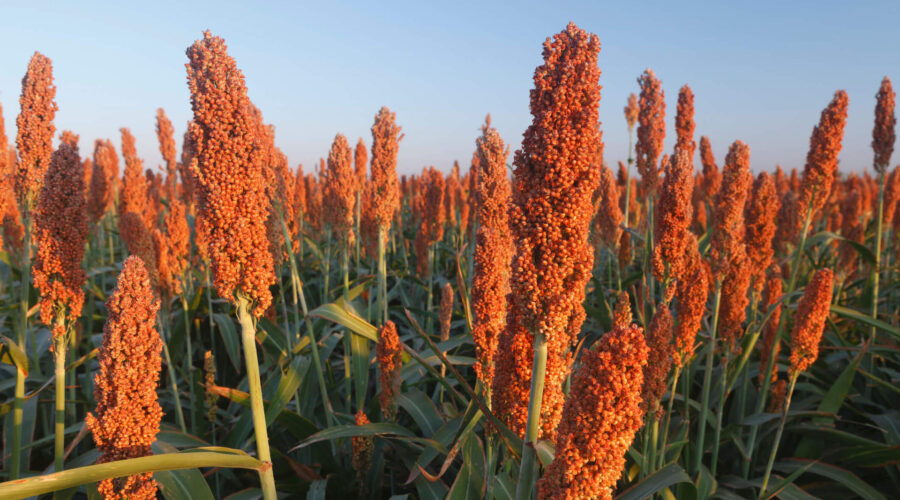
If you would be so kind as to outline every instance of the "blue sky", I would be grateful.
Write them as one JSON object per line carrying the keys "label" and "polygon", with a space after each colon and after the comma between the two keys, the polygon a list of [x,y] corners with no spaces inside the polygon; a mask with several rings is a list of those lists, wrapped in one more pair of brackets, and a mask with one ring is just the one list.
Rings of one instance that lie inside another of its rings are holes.
{"label": "blue sky", "polygon": [[154,131],[155,108],[164,107],[175,125],[178,145],[191,111],[184,67],[185,49],[207,29],[224,38],[247,79],[250,95],[276,129],[276,140],[294,166],[301,161],[308,169],[326,153],[336,132],[371,142],[369,127],[381,105],[392,107],[405,134],[400,150],[400,172],[413,173],[430,164],[447,171],[455,158],[467,167],[486,112],[514,151],[529,121],[528,94],[545,38],[563,29],[569,20],[599,35],[602,94],[600,113],[609,164],[626,156],[627,138],[622,111],[628,94],[637,90],[636,78],[648,66],[661,78],[666,93],[668,133],[666,148],[670,150],[677,89],[687,82],[695,91],[697,133],[710,136],[718,160],[737,138],[751,145],[753,170],[803,166],[811,129],[836,89],[846,89],[851,98],[841,162],[842,170],[862,170],[872,163],[870,144],[875,94],[883,76],[900,77],[900,54],[896,39],[900,3],[812,1],[712,2],[486,2],[406,2],[240,2],[224,1],[183,5],[172,2],[3,2],[0,6],[0,93],[9,138],[14,139],[20,80],[35,49],[53,59],[58,101],[57,130],[70,129],[81,135],[82,154],[90,153],[94,137],[113,137],[118,144],[118,127],[131,127],[148,168],[161,164]]}

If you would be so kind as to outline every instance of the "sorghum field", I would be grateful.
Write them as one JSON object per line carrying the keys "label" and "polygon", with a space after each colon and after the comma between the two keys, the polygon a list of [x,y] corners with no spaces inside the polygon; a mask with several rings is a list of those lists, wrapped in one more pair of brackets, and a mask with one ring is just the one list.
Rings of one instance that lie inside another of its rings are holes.
{"label": "sorghum field", "polygon": [[[276,145],[274,129],[248,97],[244,77],[222,38],[207,32],[186,49],[187,84],[193,117],[179,147],[164,109],[154,117],[165,171],[146,170],[127,127],[119,137],[94,141],[54,127],[55,92],[51,58],[36,52],[25,70],[15,126],[0,122],[0,215],[4,229],[0,273],[0,410],[3,422],[1,497],[225,499],[431,498],[891,499],[900,493],[900,238],[900,168],[889,168],[895,141],[895,93],[890,80],[874,81],[865,102],[873,111],[871,170],[861,174],[838,171],[849,96],[839,89],[815,118],[803,169],[750,174],[751,146],[735,140],[724,158],[714,159],[709,139],[695,132],[694,95],[687,84],[679,89],[674,130],[666,130],[663,82],[648,68],[624,106],[624,119],[603,127],[626,127],[634,142],[631,151],[606,151],[597,115],[601,99],[598,37],[570,24],[545,42],[530,97],[531,124],[521,139],[500,136],[486,117],[469,165],[397,176],[403,118],[385,107],[375,111],[370,136],[353,141],[339,133],[320,164],[294,167]],[[672,151],[662,150],[665,134],[678,136]]]}

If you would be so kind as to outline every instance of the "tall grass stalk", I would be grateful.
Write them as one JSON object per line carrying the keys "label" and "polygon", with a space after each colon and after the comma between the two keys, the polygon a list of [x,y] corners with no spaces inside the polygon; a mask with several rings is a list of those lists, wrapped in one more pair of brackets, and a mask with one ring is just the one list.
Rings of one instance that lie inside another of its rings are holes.
{"label": "tall grass stalk", "polygon": [[256,324],[250,312],[250,302],[242,292],[238,292],[237,307],[237,315],[241,326],[243,347],[250,395],[250,400],[257,452],[257,458],[266,463],[259,471],[264,500],[276,500],[277,498],[268,439],[265,412],[263,402],[259,367],[256,346]]}
{"label": "tall grass stalk", "polygon": [[716,347],[718,320],[721,297],[721,281],[717,279],[715,289],[712,323],[710,333],[710,339],[707,347],[706,360],[706,364],[700,409],[700,417],[697,426],[698,433],[693,466],[692,471],[693,476],[699,474],[704,452],[706,425],[709,412],[709,397],[712,384],[712,373]]}
{"label": "tall grass stalk", "polygon": [[548,345],[542,332],[534,332],[534,353],[526,432],[522,453],[519,477],[516,490],[516,500],[529,500],[535,488],[537,477],[536,446],[540,429],[542,400],[544,388],[548,350]]}

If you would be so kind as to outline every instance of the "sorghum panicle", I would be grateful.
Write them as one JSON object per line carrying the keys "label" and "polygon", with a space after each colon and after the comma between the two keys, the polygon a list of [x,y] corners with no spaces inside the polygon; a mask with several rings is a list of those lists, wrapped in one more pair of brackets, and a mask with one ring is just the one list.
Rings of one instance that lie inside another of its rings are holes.
{"label": "sorghum panicle", "polygon": [[662,152],[665,135],[665,95],[660,82],[651,69],[647,69],[637,81],[641,86],[637,134],[637,141],[635,148],[638,171],[642,178],[642,184],[647,193],[654,193],[659,181],[658,162]]}
{"label": "sorghum panicle", "polygon": [[[540,419],[543,437],[552,439],[561,415],[563,403],[562,383],[568,374],[572,359],[571,347],[575,344],[585,316],[583,305],[585,289],[593,264],[593,250],[588,240],[589,229],[593,214],[592,197],[599,182],[598,164],[603,152],[598,117],[600,94],[598,59],[599,39],[570,23],[566,29],[544,43],[544,63],[535,70],[530,107],[534,120],[524,134],[523,147],[516,154],[510,224],[516,245],[511,278],[511,304],[507,324],[510,336],[525,337],[502,345],[493,392],[498,393],[497,412],[516,432],[523,433],[527,413],[528,395],[531,376],[533,335],[544,335],[548,346],[548,357]],[[528,347],[524,353],[512,350],[522,344]],[[512,366],[510,356],[526,366]],[[520,354],[525,354],[527,361],[519,361]]]}
{"label": "sorghum panicle", "polygon": [[387,321],[378,329],[378,341],[376,345],[376,357],[378,362],[380,387],[379,400],[383,415],[386,420],[392,420],[396,412],[396,399],[399,394],[401,381],[400,376],[400,371],[402,367],[402,348],[395,324],[391,321]]}
{"label": "sorghum panicle", "polygon": [[639,326],[617,326],[602,338],[594,348],[584,351],[578,368],[572,378],[571,388],[563,412],[556,439],[556,453],[553,461],[538,484],[538,499],[571,499],[592,498],[608,500],[612,498],[612,491],[625,465],[625,454],[643,423],[644,411],[641,404],[641,388],[648,359],[648,349]]}
{"label": "sorghum panicle", "polygon": [[15,192],[24,216],[28,217],[39,195],[46,171],[49,167],[53,150],[52,142],[55,129],[53,122],[58,107],[55,101],[56,88],[53,82],[52,64],[51,59],[36,51],[30,59],[26,74],[22,80],[22,92],[19,99],[20,112],[16,120],[17,133],[16,144],[18,151],[18,160],[15,178]]}
{"label": "sorghum panicle", "polygon": [[37,244],[36,258],[32,270],[35,285],[41,292],[40,317],[45,325],[53,327],[53,336],[57,337],[65,334],[65,327],[54,323],[58,309],[65,309],[70,323],[80,318],[84,297],[83,286],[87,277],[81,265],[88,233],[83,166],[80,159],[76,136],[65,137],[51,158],[50,166],[47,170],[34,215],[35,237]]}
{"label": "sorghum panicle", "polygon": [[798,374],[804,372],[814,363],[818,356],[819,345],[830,310],[833,284],[833,273],[831,269],[824,268],[817,270],[805,288],[804,296],[800,299],[794,319],[794,325],[791,336],[790,374]]}
{"label": "sorghum panicle", "polygon": [[[141,259],[132,255],[125,261],[114,292],[107,302],[108,316],[98,357],[100,368],[94,380],[94,395],[97,405],[94,412],[87,415],[86,424],[93,434],[95,443],[102,454],[97,462],[102,463],[151,455],[151,444],[156,440],[163,414],[156,393],[161,365],[162,341],[155,325],[159,302],[152,291],[148,273]],[[99,483],[98,489],[105,498],[155,499],[157,485],[149,472],[132,476],[105,480]]]}
{"label": "sorghum panicle", "polygon": [[511,192],[506,163],[509,151],[496,129],[491,128],[489,116],[482,128],[482,134],[476,141],[477,169],[470,172],[476,187],[471,195],[477,215],[478,227],[475,244],[474,256],[475,260],[471,294],[473,325],[472,337],[476,348],[476,360],[475,369],[478,377],[487,387],[493,382],[498,342],[506,324],[507,296],[509,292],[509,277],[513,249],[508,214]]}
{"label": "sorghum panicle", "polygon": [[874,167],[878,172],[883,174],[888,168],[893,151],[896,137],[895,132],[896,119],[895,112],[895,101],[896,95],[893,90],[891,80],[885,76],[876,97],[877,103],[875,111],[875,125],[873,131],[872,147],[874,152]]}
{"label": "sorghum panicle", "polygon": [[265,224],[269,209],[263,163],[266,159],[260,141],[242,73],[228,54],[224,40],[206,31],[203,38],[186,50],[190,62],[186,65],[194,115],[190,127],[194,150],[191,168],[195,177],[201,218],[205,218],[209,235],[208,243],[215,285],[220,296],[234,302],[239,291],[253,303],[253,315],[259,318],[273,300],[269,288],[275,281],[273,258],[269,251]]}

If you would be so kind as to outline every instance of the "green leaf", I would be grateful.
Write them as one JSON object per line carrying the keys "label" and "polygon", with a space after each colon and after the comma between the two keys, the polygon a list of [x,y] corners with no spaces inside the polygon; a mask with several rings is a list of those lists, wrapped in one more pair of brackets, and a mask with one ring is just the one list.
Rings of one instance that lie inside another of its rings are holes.
{"label": "green leaf", "polygon": [[548,467],[553,460],[555,455],[555,447],[553,443],[547,440],[539,440],[535,446],[536,454],[540,462],[543,467]]}
{"label": "green leaf", "polygon": [[213,313],[213,318],[225,346],[226,352],[235,370],[240,371],[241,367],[240,348],[239,346],[240,340],[232,318],[226,314],[218,313]]}
{"label": "green leaf", "polygon": [[[835,414],[839,411],[852,385],[855,373],[866,351],[867,345],[862,348],[851,362],[847,365],[838,378],[830,388],[820,403],[817,410],[820,412]],[[818,424],[824,424],[833,420],[833,418],[827,417],[813,417],[812,422]]]}
{"label": "green leaf", "polygon": [[495,499],[500,500],[513,500],[515,497],[515,485],[511,479],[505,474],[500,473],[494,476],[492,491]]}
{"label": "green leaf", "polygon": [[121,477],[139,473],[189,469],[201,467],[227,467],[257,470],[263,466],[262,462],[239,450],[217,447],[207,447],[178,452],[123,460],[65,470],[60,472],[0,483],[0,498],[21,498],[39,495],[117,477]]}
{"label": "green leaf", "polygon": [[900,329],[852,309],[833,304],[830,308],[831,312],[866,324],[875,327],[900,339]]}
{"label": "green leaf", "polygon": [[368,339],[360,335],[350,334],[350,340],[352,357],[351,366],[355,387],[355,391],[357,408],[362,409],[365,405],[365,398],[368,386],[369,376],[369,366],[370,348]]}
{"label": "green leaf", "polygon": [[304,356],[297,356],[288,367],[287,373],[284,374],[279,382],[275,396],[266,406],[265,413],[267,426],[271,424],[285,407],[290,400],[295,394],[301,382],[306,375],[309,369],[310,363],[308,358]]}
{"label": "green leaf", "polygon": [[485,489],[485,462],[484,451],[480,440],[476,434],[466,434],[461,446],[463,463],[461,471],[455,480],[448,498],[454,499],[483,498]]}
{"label": "green leaf", "polygon": [[614,498],[617,500],[643,500],[664,489],[679,483],[685,482],[690,483],[691,479],[683,469],[677,464],[670,464],[643,479]]}
{"label": "green leaf", "polygon": [[[318,427],[311,421],[293,412],[282,409],[278,414],[276,421],[280,424],[285,426],[290,433],[299,439],[304,439],[318,431]],[[248,393],[235,389],[228,388],[220,386],[212,386],[207,388],[213,393],[237,403],[246,408],[250,408],[250,401]]]}
{"label": "green leaf", "polygon": [[318,442],[350,437],[367,436],[375,436],[385,438],[392,438],[414,442],[434,447],[439,451],[446,454],[448,452],[444,446],[435,440],[416,437],[412,431],[396,424],[390,423],[370,423],[362,425],[347,425],[335,426],[321,431],[305,439],[288,452],[297,450]]}
{"label": "green leaf", "polygon": [[260,488],[249,488],[233,493],[224,498],[226,500],[258,500],[263,497],[262,492]]}
{"label": "green leaf", "polygon": [[[780,479],[780,481],[772,486],[771,482],[769,488],[765,492],[761,492],[760,496],[766,498],[770,498],[777,496],[789,486],[807,470],[810,464],[807,464],[794,471],[786,477],[782,478],[773,475],[773,478]],[[761,480],[760,482],[760,488],[762,488]],[[763,495],[763,493],[767,493],[767,495]]]}
{"label": "green leaf", "polygon": [[322,318],[331,321],[347,328],[354,333],[362,336],[374,342],[377,342],[377,328],[355,313],[341,307],[335,303],[327,303],[309,312],[309,316]]}
{"label": "green leaf", "polygon": [[16,366],[23,371],[27,377],[29,369],[27,356],[13,340],[6,336],[0,336],[0,362],[2,362]]}
{"label": "green leaf", "polygon": [[[154,473],[153,477],[160,483],[160,489],[168,500],[213,500],[214,496],[201,472],[197,469],[186,469],[182,470],[161,471]],[[173,446],[164,442],[158,441],[153,444],[154,452],[177,453],[177,449]]]}
{"label": "green leaf", "polygon": [[789,473],[800,469],[824,477],[831,479],[857,494],[865,500],[887,500],[884,496],[872,487],[850,471],[831,465],[815,461],[802,460],[798,459],[789,459],[791,460],[777,463],[775,468],[780,471]]}
{"label": "green leaf", "polygon": [[878,447],[866,446],[859,446],[842,449],[840,454],[841,462],[850,465],[861,467],[881,467],[900,463],[900,446],[887,446],[883,445]]}
{"label": "green leaf", "polygon": [[[867,349],[867,344],[863,347],[845,368],[820,402],[817,411],[827,414],[836,415],[841,407],[846,396],[851,388],[856,371]],[[815,441],[807,436],[802,439],[794,452],[794,456],[810,458],[820,456],[823,443],[819,441]],[[820,425],[827,425],[834,420],[834,416],[817,416],[812,418],[812,423]]]}
{"label": "green leaf", "polygon": [[436,407],[430,398],[423,391],[416,389],[412,389],[398,395],[397,399],[399,407],[403,409],[411,415],[422,431],[423,436],[434,436],[444,423],[440,416]]}

